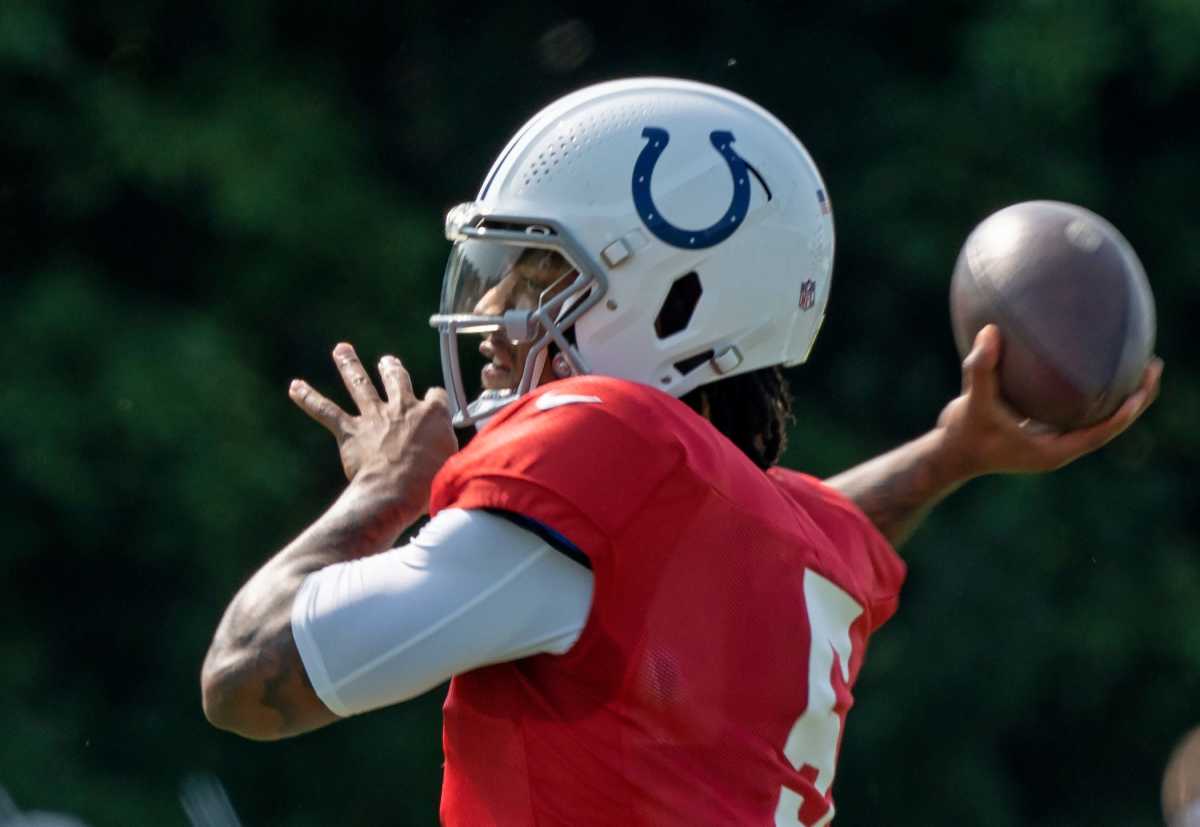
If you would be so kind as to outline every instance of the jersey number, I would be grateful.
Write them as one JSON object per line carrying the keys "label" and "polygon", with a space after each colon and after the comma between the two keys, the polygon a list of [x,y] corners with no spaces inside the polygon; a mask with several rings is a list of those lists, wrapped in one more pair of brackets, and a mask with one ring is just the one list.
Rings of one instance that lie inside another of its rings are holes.
{"label": "jersey number", "polygon": [[[833,681],[835,658],[843,681],[848,683],[851,654],[850,626],[863,612],[863,608],[835,584],[811,570],[805,570],[804,590],[811,640],[808,674],[808,697],[804,713],[798,718],[790,730],[784,750],[786,756],[796,769],[808,775],[818,792],[824,797],[833,782],[841,722],[836,710],[836,697]],[[785,786],[781,791],[774,821],[777,827],[820,827],[829,823],[834,810],[810,804],[807,808],[803,796]],[[814,809],[817,815],[805,818]]]}

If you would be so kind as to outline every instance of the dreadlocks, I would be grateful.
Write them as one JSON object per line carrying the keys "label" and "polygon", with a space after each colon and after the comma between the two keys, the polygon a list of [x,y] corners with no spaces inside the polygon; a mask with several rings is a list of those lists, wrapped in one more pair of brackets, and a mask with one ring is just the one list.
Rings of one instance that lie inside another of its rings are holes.
{"label": "dreadlocks", "polygon": [[702,386],[683,396],[682,400],[698,413],[707,417],[715,427],[764,470],[777,463],[786,446],[787,428],[793,418],[790,390],[781,368],[777,365],[737,375]]}

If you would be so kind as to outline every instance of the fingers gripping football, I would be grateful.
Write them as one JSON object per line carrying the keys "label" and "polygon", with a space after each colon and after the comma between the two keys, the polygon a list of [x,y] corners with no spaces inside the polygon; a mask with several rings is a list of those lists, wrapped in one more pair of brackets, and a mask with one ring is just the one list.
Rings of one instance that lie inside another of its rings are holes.
{"label": "fingers gripping football", "polygon": [[967,476],[1000,472],[1038,472],[1056,469],[1104,445],[1130,426],[1152,403],[1157,395],[1162,368],[1161,360],[1153,359],[1145,369],[1141,385],[1111,417],[1092,426],[1063,433],[1030,420],[1018,413],[1003,399],[997,369],[1004,348],[999,328],[989,324],[978,333],[972,349],[963,362],[963,393],[947,405],[939,418],[952,454],[965,466]]}
{"label": "fingers gripping football", "polygon": [[963,393],[970,399],[972,404],[978,407],[986,407],[999,400],[999,392],[996,368],[1000,357],[1002,344],[997,327],[989,325],[979,332],[974,347],[962,363]]}
{"label": "fingers gripping football", "polygon": [[352,415],[301,380],[292,381],[288,394],[298,407],[333,434],[338,444],[344,471],[349,481],[364,473],[380,473],[393,478],[406,499],[422,509],[426,507],[432,479],[445,460],[458,449],[452,426],[447,396],[441,388],[431,388],[423,400],[416,397],[409,374],[399,359],[389,355],[379,361],[379,374],[384,392],[383,398],[351,345],[343,343],[334,348],[333,359],[359,414]]}

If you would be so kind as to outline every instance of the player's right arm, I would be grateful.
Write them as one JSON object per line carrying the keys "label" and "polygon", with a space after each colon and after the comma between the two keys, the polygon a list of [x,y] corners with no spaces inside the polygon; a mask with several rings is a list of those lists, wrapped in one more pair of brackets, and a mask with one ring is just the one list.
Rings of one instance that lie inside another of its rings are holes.
{"label": "player's right arm", "polygon": [[373,556],[329,566],[305,578],[291,609],[292,632],[307,675],[321,701],[340,718],[412,699],[455,675],[487,665],[544,653],[563,654],[574,644],[584,626],[590,608],[593,578],[590,571],[505,514],[444,508],[407,544]]}
{"label": "player's right arm", "polygon": [[1064,433],[1050,432],[1030,427],[1002,400],[997,372],[1002,346],[999,329],[989,324],[978,333],[972,350],[963,363],[963,393],[946,406],[933,430],[902,446],[826,480],[852,500],[895,547],[907,539],[934,505],[972,478],[993,473],[1041,472],[1059,468],[1103,446],[1131,425],[1156,399],[1163,363],[1155,358],[1146,369],[1141,385],[1109,419],[1089,427]]}
{"label": "player's right arm", "polygon": [[303,666],[291,632],[291,611],[296,594],[307,576],[328,566],[382,552],[427,509],[432,478],[457,447],[444,391],[434,390],[417,400],[406,371],[395,357],[385,357],[379,367],[387,398],[381,398],[351,346],[342,343],[334,351],[334,359],[360,414],[354,417],[298,379],[289,390],[294,402],[336,436],[349,486],[326,513],[258,570],[233,598],[217,629],[203,666],[201,681],[205,714],[214,725],[259,740],[287,737],[325,725],[336,719],[316,694]]}

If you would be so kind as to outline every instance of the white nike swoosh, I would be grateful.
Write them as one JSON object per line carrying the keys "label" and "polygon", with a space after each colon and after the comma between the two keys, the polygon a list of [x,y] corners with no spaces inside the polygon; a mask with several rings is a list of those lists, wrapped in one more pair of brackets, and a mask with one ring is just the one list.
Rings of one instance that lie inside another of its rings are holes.
{"label": "white nike swoosh", "polygon": [[543,411],[565,405],[581,403],[601,403],[602,399],[596,396],[575,394],[563,394],[555,392],[547,392],[538,397],[535,401],[535,408]]}

